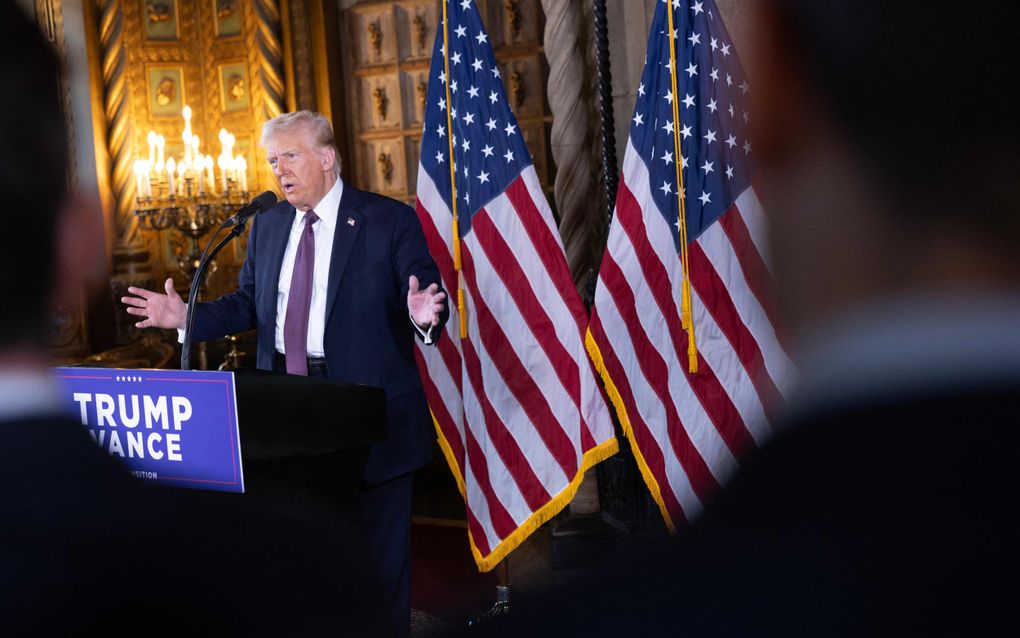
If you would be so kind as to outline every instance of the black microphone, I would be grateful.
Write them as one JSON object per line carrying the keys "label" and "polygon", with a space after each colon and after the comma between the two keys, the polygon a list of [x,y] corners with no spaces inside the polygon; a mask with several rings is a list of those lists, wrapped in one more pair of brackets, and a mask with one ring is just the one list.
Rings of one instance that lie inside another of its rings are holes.
{"label": "black microphone", "polygon": [[279,200],[273,191],[266,191],[259,195],[247,205],[242,208],[234,215],[223,223],[222,228],[236,225],[246,221],[247,219],[261,211],[274,205]]}

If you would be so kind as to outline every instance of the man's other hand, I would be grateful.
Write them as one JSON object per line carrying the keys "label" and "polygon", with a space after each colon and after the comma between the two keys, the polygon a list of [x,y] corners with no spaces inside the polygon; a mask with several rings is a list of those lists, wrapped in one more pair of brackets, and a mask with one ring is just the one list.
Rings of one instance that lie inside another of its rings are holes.
{"label": "man's other hand", "polygon": [[126,310],[130,314],[146,318],[136,323],[135,327],[142,328],[154,327],[168,329],[185,329],[187,306],[174,289],[172,279],[168,278],[165,283],[165,294],[129,286],[128,291],[132,296],[124,296],[120,300],[128,306]]}
{"label": "man's other hand", "polygon": [[408,310],[413,321],[424,331],[439,324],[440,314],[444,308],[443,302],[446,297],[445,293],[440,291],[438,285],[434,283],[423,290],[419,289],[419,282],[416,276],[412,275],[409,278],[409,289],[407,299]]}

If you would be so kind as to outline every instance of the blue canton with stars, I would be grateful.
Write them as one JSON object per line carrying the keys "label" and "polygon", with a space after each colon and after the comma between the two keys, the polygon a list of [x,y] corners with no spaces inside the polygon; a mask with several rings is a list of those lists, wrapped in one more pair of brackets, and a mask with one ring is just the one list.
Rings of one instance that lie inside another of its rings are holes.
{"label": "blue canton with stars", "polygon": [[[723,214],[750,184],[752,169],[752,148],[746,132],[750,116],[744,103],[750,89],[714,1],[662,0],[656,7],[637,101],[631,123],[631,142],[648,168],[651,193],[658,208],[673,229],[675,243],[679,246],[676,172],[674,150],[672,101],[678,97],[688,238],[690,243]],[[672,94],[667,7],[672,6],[677,48],[676,52],[678,96]]]}
{"label": "blue canton with stars", "polygon": [[451,199],[447,108],[451,109],[460,231],[461,236],[469,233],[472,215],[508,187],[532,161],[508,101],[499,70],[486,32],[473,0],[447,0],[448,9],[450,53],[450,106],[446,102],[446,76],[443,52],[443,27],[440,23],[434,47],[428,89],[420,162],[433,181],[448,207],[452,210]]}

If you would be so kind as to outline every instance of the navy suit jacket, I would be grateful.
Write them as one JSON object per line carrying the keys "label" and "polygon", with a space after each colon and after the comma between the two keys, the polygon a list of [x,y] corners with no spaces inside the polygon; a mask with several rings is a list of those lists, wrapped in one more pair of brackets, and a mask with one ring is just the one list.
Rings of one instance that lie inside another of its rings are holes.
{"label": "navy suit jacket", "polygon": [[[325,358],[329,377],[332,381],[382,387],[387,395],[387,439],[373,445],[364,473],[365,481],[378,483],[416,469],[430,460],[432,426],[414,357],[414,338],[418,335],[407,313],[408,276],[415,275],[423,289],[434,282],[441,286],[439,272],[428,250],[416,213],[406,205],[374,193],[357,190],[345,182],[340,202],[329,270],[324,341]],[[216,300],[198,305],[193,333],[198,341],[258,328],[257,367],[271,371],[274,357],[278,282],[287,241],[295,217],[295,208],[284,200],[256,217],[249,237],[247,257],[239,276],[239,289]],[[440,324],[432,330],[433,341],[439,338],[449,310],[444,308]]]}

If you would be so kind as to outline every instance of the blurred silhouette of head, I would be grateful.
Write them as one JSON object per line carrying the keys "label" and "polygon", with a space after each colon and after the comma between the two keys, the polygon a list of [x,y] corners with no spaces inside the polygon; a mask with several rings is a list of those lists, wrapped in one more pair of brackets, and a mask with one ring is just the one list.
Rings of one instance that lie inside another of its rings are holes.
{"label": "blurred silhouette of head", "polygon": [[783,303],[796,334],[854,307],[902,295],[1020,288],[1020,124],[1014,100],[1005,97],[1016,76],[1018,46],[1015,32],[1020,10],[1015,3],[861,3],[848,0],[758,0],[754,52],[750,59],[754,90],[754,146],[763,170],[766,206],[772,221],[772,250]]}
{"label": "blurred silhouette of head", "polygon": [[60,61],[52,48],[44,39],[37,26],[20,9],[17,2],[1,2],[0,7],[0,106],[0,191],[4,200],[0,213],[0,298],[4,308],[0,315],[0,347],[41,341],[47,324],[45,318],[51,302],[57,265],[57,233],[61,211],[68,201],[68,132],[59,94]]}

